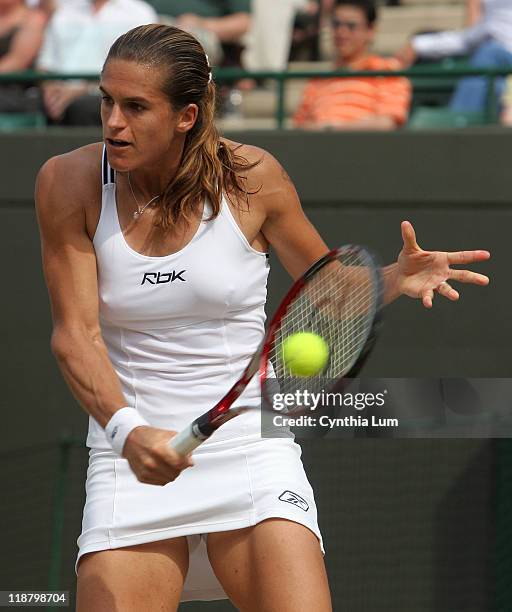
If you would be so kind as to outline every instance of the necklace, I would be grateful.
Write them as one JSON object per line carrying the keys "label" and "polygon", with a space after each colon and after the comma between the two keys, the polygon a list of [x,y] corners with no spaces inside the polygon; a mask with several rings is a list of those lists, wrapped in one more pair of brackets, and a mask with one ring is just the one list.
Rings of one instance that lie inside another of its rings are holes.
{"label": "necklace", "polygon": [[155,196],[151,199],[144,205],[141,207],[136,197],[131,183],[130,176],[130,172],[128,172],[127,175],[129,185],[131,193],[135,202],[137,206],[137,210],[133,214],[133,218],[136,220],[142,215],[146,208],[156,200],[161,197],[162,194]]}

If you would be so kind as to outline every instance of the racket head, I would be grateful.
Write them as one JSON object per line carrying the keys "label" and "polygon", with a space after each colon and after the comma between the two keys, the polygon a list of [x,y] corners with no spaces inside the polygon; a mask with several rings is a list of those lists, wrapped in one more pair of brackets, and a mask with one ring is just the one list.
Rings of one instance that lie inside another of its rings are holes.
{"label": "racket head", "polygon": [[[373,348],[382,319],[383,287],[381,268],[374,254],[363,246],[346,245],[332,250],[312,265],[293,285],[281,303],[268,327],[261,352],[259,372],[262,392],[262,407],[267,410],[280,411],[274,407],[273,397],[276,392],[283,394],[306,390],[313,393],[343,388],[343,381],[357,376]],[[291,372],[283,357],[283,345],[287,338],[305,332],[316,334],[326,342],[329,352],[327,363],[319,372],[312,376],[299,376]],[[298,405],[288,408],[287,413],[298,414],[307,411]]]}

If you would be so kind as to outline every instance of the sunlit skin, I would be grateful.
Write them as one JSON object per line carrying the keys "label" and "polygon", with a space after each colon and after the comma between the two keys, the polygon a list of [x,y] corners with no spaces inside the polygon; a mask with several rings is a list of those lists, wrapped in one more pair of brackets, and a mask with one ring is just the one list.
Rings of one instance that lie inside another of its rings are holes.
{"label": "sunlit skin", "polygon": [[[366,17],[365,12],[356,6],[342,5],[335,8],[333,15],[333,30],[334,44],[336,52],[336,62],[338,66],[347,66],[362,59],[367,55],[375,35],[375,27],[368,24]],[[342,24],[350,24],[356,25],[353,30]]]}
{"label": "sunlit skin", "polygon": [[[103,137],[106,144],[109,161],[112,167],[119,172],[130,172],[133,183],[136,183],[140,193],[147,199],[162,192],[175,174],[180,164],[187,132],[192,128],[197,118],[198,108],[196,104],[188,104],[184,109],[174,110],[162,89],[162,74],[154,68],[132,62],[117,59],[107,62],[101,77],[100,88],[102,95],[101,113],[103,128]],[[110,139],[129,142],[129,146],[121,149],[110,144]]]}
{"label": "sunlit skin", "polygon": [[19,9],[20,11],[25,10],[25,2],[22,0],[0,0],[0,16],[11,13],[15,9]]}

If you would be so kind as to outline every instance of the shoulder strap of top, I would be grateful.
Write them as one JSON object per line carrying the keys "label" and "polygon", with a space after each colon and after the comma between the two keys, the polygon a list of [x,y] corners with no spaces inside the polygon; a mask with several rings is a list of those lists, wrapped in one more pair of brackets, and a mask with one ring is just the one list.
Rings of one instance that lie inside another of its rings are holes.
{"label": "shoulder strap of top", "polygon": [[115,171],[109,164],[107,156],[106,148],[104,145],[102,156],[102,185],[104,186],[110,184],[115,183]]}

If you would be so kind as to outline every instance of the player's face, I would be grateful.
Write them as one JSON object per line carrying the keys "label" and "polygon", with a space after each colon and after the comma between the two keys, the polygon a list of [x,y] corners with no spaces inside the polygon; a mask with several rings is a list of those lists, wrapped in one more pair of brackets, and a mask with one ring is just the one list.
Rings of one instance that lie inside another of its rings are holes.
{"label": "player's face", "polygon": [[334,12],[332,23],[333,27],[334,43],[338,60],[343,63],[347,63],[358,59],[366,54],[373,40],[374,34],[374,28],[368,24],[365,13],[359,7],[347,5],[337,6]]}
{"label": "player's face", "polygon": [[113,168],[119,171],[127,171],[139,168],[150,168],[155,169],[169,167],[180,157],[186,134],[193,126],[197,117],[197,106],[192,104],[178,111],[174,110],[161,88],[163,76],[158,68],[145,66],[134,62],[116,59],[108,62],[103,71],[100,84],[102,95],[101,113],[103,129],[103,136],[107,149],[109,162]]}

